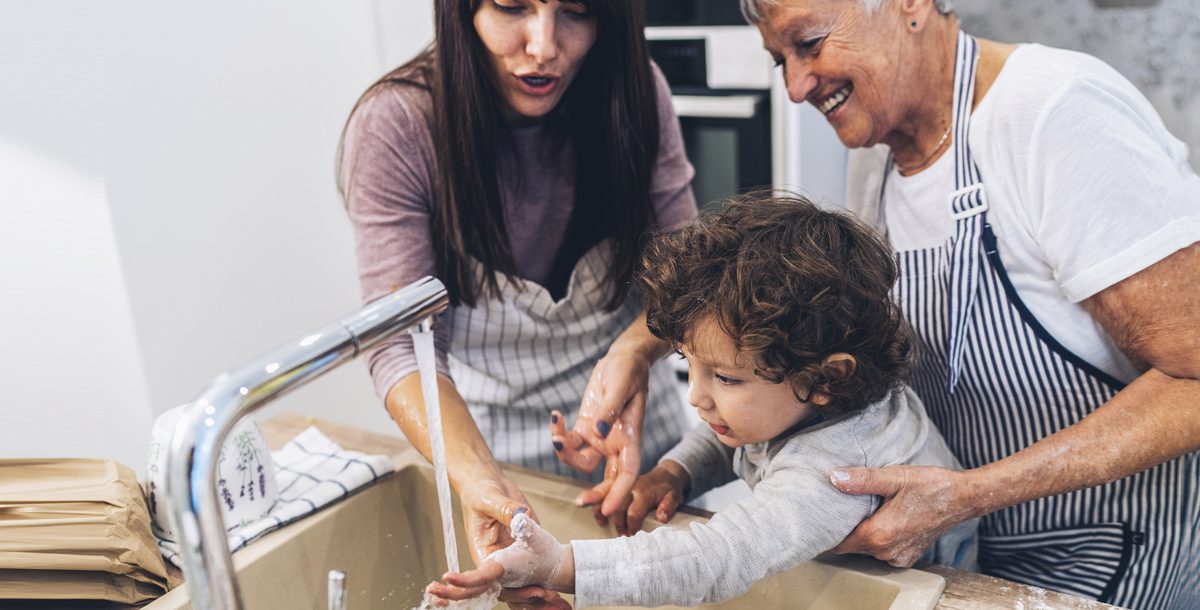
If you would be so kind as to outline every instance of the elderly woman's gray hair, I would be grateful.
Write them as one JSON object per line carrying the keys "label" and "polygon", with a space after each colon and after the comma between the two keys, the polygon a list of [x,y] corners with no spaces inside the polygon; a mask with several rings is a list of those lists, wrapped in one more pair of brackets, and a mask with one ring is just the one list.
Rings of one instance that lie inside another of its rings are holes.
{"label": "elderly woman's gray hair", "polygon": [[[761,19],[764,7],[779,5],[782,0],[741,0],[741,8],[744,16],[750,24],[757,25]],[[954,0],[933,0],[934,7],[943,15],[950,14],[953,10]],[[857,0],[864,8],[868,14],[873,13],[879,9],[886,0]]]}

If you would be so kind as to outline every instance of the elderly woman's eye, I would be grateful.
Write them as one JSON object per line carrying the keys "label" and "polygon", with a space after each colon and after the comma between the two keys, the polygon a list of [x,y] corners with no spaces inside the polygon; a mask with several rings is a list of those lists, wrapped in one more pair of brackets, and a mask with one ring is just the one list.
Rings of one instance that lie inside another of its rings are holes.
{"label": "elderly woman's eye", "polygon": [[800,41],[796,43],[796,46],[799,51],[803,53],[812,53],[816,51],[821,43],[824,39],[824,37],[816,37]]}

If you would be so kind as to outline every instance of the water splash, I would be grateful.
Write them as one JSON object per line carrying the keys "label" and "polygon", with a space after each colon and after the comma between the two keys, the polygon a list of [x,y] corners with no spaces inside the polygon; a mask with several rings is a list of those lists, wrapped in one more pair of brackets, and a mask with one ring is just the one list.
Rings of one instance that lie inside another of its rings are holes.
{"label": "water splash", "polygon": [[427,594],[420,605],[412,610],[491,610],[495,607],[499,600],[500,588],[494,585],[489,591],[477,597],[464,600],[452,601],[448,604],[443,606],[440,605],[436,606],[431,603]]}

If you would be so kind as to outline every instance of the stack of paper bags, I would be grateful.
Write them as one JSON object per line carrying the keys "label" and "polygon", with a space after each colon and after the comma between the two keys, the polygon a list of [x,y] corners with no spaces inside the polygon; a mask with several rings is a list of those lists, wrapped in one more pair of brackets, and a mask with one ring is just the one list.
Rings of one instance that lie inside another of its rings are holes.
{"label": "stack of paper bags", "polygon": [[151,533],[149,512],[135,474],[127,467],[112,461],[77,459],[21,459],[0,461],[0,599],[105,600],[129,604],[146,602],[167,592],[167,570]]}

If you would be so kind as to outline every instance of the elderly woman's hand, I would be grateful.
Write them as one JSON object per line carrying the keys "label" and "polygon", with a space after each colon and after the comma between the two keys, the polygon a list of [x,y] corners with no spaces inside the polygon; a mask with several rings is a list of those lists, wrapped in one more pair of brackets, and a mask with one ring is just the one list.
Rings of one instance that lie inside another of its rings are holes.
{"label": "elderly woman's hand", "polygon": [[602,458],[607,460],[604,481],[578,495],[576,502],[581,506],[601,504],[596,517],[601,520],[612,515],[628,495],[640,471],[640,450],[641,432],[648,392],[648,381],[652,360],[633,350],[619,350],[615,346],[607,355],[596,364],[585,391],[580,413],[571,430],[567,431],[563,415],[557,411],[552,414],[551,434],[555,449],[560,459],[580,472],[593,472]]}
{"label": "elderly woman's hand", "polygon": [[979,511],[966,500],[967,474],[934,467],[893,466],[885,468],[836,468],[830,475],[831,482],[842,492],[858,495],[880,495],[883,503],[872,516],[860,523],[842,543],[832,550],[838,553],[857,553],[870,555],[897,567],[911,567],[939,537],[953,526],[977,515]]}

